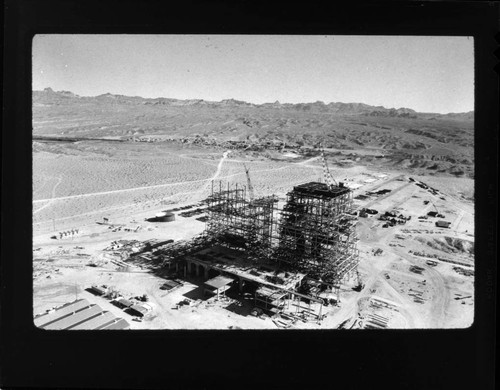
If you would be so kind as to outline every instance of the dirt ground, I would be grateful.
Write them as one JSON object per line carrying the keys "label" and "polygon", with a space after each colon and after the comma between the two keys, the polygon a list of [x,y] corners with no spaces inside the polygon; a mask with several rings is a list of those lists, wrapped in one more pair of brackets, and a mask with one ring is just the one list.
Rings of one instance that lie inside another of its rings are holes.
{"label": "dirt ground", "polygon": [[[270,318],[259,318],[249,315],[250,303],[235,295],[221,300],[202,297],[199,280],[188,278],[182,287],[169,293],[159,288],[165,280],[143,265],[124,270],[110,259],[103,250],[114,240],[189,239],[203,230],[206,224],[195,219],[199,216],[185,218],[177,214],[174,223],[146,222],[161,210],[195,204],[210,194],[211,180],[247,184],[243,163],[249,167],[256,195],[275,193],[282,198],[294,185],[322,178],[322,167],[318,158],[302,159],[289,155],[293,162],[245,157],[228,153],[224,159],[221,151],[189,148],[178,150],[162,146],[146,154],[144,145],[134,144],[108,156],[102,154],[102,146],[89,153],[94,146],[84,143],[55,151],[56,146],[43,146],[34,154],[33,251],[34,314],[40,314],[51,308],[82,297],[127,320],[133,329],[222,329],[235,328],[254,329],[283,327]],[[378,214],[359,219],[357,227],[360,255],[359,271],[363,288],[354,292],[355,281],[351,280],[342,286],[339,305],[323,307],[324,321],[295,321],[290,328],[461,328],[470,326],[474,318],[474,212],[472,179],[429,176],[410,176],[440,191],[435,195],[419,187],[399,171],[383,170],[374,166],[355,165],[348,167],[329,167],[337,181],[360,185],[354,192],[355,196],[382,189],[391,189],[387,194],[355,201],[355,207],[376,209]],[[86,291],[91,285],[106,285],[114,288],[127,298],[147,294],[153,311],[141,322],[133,321],[131,316],[102,297],[97,297]],[[379,216],[387,211],[394,211],[412,218],[405,224],[384,228]],[[435,227],[438,218],[418,219],[436,209],[452,224],[449,229]],[[59,239],[59,232],[78,228],[78,234]],[[190,304],[177,307],[178,302],[190,298]]]}

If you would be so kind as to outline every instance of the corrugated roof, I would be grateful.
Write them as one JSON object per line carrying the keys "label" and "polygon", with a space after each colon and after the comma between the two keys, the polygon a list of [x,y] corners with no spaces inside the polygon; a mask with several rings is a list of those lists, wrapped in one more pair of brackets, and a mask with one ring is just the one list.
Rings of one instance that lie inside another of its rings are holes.
{"label": "corrugated roof", "polygon": [[115,319],[110,320],[103,324],[95,328],[94,330],[100,330],[106,328],[111,325],[115,323],[120,319],[116,318],[113,318]]}
{"label": "corrugated roof", "polygon": [[131,326],[130,325],[127,321],[123,319],[119,319],[118,321],[106,326],[100,329],[105,330],[112,330],[127,329]]}
{"label": "corrugated roof", "polygon": [[205,282],[204,284],[215,289],[218,289],[234,281],[232,280],[234,279],[220,275],[216,277]]}
{"label": "corrugated roof", "polygon": [[169,280],[167,279],[164,283],[164,284],[162,285],[167,286],[171,289],[172,289],[181,285],[182,284],[178,282],[173,280]]}
{"label": "corrugated roof", "polygon": [[97,328],[110,322],[111,321],[115,320],[116,318],[113,314],[113,313],[105,311],[96,317],[90,319],[75,326],[70,329],[75,330],[92,330]]}
{"label": "corrugated roof", "polygon": [[51,330],[57,329],[61,330],[62,329],[67,329],[74,325],[78,324],[91,318],[95,316],[103,310],[97,305],[90,306],[90,307],[80,311],[73,315],[68,316],[47,325],[43,326],[43,329]]}
{"label": "corrugated roof", "polygon": [[97,286],[92,286],[90,289],[95,292],[101,295],[103,295],[107,292],[104,289]]}
{"label": "corrugated roof", "polygon": [[134,310],[142,314],[146,314],[148,311],[148,309],[143,306],[139,304],[136,304],[132,306],[131,305],[130,309]]}
{"label": "corrugated roof", "polygon": [[92,305],[85,299],[81,299],[67,304],[58,309],[53,312],[41,315],[34,318],[34,322],[35,326],[40,327],[49,323],[56,320],[60,319],[73,313],[88,307]]}
{"label": "corrugated roof", "polygon": [[91,304],[85,299],[81,299],[76,301],[66,304],[54,312],[36,317],[34,320],[35,325],[44,329],[53,330],[60,330],[64,329],[73,330],[94,330],[107,328],[113,324],[118,323],[113,329],[125,329],[129,327],[128,322],[121,318],[119,318],[110,312],[104,311],[99,305]]}
{"label": "corrugated roof", "polygon": [[130,301],[124,298],[121,298],[116,301],[124,306],[129,307],[133,305],[134,304]]}

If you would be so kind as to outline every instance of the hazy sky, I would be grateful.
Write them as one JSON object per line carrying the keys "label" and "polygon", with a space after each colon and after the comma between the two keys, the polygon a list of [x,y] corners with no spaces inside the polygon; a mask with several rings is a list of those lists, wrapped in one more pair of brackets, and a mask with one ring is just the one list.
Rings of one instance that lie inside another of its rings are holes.
{"label": "hazy sky", "polygon": [[405,107],[424,112],[437,112],[442,113],[471,111],[474,107],[474,80],[473,37],[313,36],[215,35],[36,35],[33,41],[33,90],[40,90],[49,87],[55,90],[67,90],[82,96],[93,96],[109,92],[132,96],[211,100],[234,99],[257,103],[280,101],[292,103],[321,101],[326,102],[357,102],[396,108]]}

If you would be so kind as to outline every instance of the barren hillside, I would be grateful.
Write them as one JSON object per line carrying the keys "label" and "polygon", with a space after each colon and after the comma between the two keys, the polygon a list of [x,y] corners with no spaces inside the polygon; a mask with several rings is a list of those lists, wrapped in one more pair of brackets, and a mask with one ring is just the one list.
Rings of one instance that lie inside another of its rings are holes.
{"label": "barren hillside", "polygon": [[278,102],[259,105],[233,100],[214,102],[199,100],[181,100],[162,98],[152,99],[106,94],[95,97],[81,97],[69,92],[54,92],[49,88],[43,91],[33,91],[33,134],[35,138],[50,136],[77,138],[112,138],[129,141],[178,142],[215,147],[232,147],[257,152],[264,152],[272,149],[300,151],[302,155],[314,155],[314,147],[321,141],[332,164],[343,166],[354,163],[383,166],[423,175],[448,175],[473,178],[474,157],[473,152],[473,112],[443,114],[420,113],[404,108],[397,109],[371,106],[359,103],[325,103],[282,104]]}

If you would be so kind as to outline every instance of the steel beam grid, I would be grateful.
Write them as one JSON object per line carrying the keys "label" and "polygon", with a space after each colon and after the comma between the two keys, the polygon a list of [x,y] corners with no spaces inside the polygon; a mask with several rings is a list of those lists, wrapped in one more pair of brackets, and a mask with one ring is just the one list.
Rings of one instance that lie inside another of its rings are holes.
{"label": "steel beam grid", "polygon": [[279,231],[280,240],[276,256],[280,264],[301,270],[309,275],[321,278],[328,276],[336,283],[340,282],[352,269],[357,267],[358,255],[356,248],[356,238],[352,224],[350,224],[353,198],[351,190],[339,195],[326,196],[323,191],[316,191],[316,187],[322,187],[317,183],[311,183],[311,191],[307,188],[301,187],[287,194],[287,201],[281,212]]}
{"label": "steel beam grid", "polygon": [[273,216],[278,199],[274,196],[264,197],[253,200],[247,200],[246,188],[242,186],[227,186],[227,190],[222,190],[222,184],[219,184],[219,191],[215,191],[212,183],[212,192],[208,199],[207,215],[208,219],[206,233],[221,244],[227,246],[243,247],[248,250],[250,257],[264,257],[269,256],[274,220]]}

